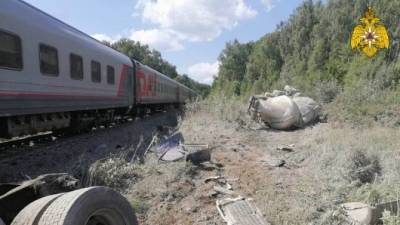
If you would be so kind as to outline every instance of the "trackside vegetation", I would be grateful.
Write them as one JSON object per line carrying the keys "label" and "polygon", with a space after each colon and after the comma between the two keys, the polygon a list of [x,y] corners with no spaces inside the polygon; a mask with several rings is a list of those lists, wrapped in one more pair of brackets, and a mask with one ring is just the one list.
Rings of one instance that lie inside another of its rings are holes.
{"label": "trackside vegetation", "polygon": [[[279,24],[274,32],[267,34],[257,41],[248,43],[241,43],[236,40],[227,43],[219,58],[221,65],[219,75],[212,87],[212,95],[239,96],[245,99],[254,94],[260,94],[269,90],[280,89],[287,84],[294,86],[307,94],[328,105],[327,112],[334,121],[350,122],[357,126],[377,123],[392,126],[399,126],[400,93],[399,89],[400,73],[399,55],[400,49],[399,43],[396,39],[400,33],[398,22],[400,15],[400,1],[378,0],[371,1],[363,0],[348,1],[344,0],[329,0],[325,2],[306,0],[295,11],[288,20]],[[354,27],[363,15],[369,4],[371,5],[388,30],[391,41],[389,49],[379,52],[377,56],[371,59],[350,48],[350,38]]]}

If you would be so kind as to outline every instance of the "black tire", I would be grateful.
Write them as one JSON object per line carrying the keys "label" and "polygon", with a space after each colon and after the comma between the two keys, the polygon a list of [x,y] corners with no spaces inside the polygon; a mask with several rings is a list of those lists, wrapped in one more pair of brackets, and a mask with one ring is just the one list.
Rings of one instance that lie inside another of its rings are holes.
{"label": "black tire", "polygon": [[[41,198],[31,203],[27,206],[21,211],[18,214],[14,219],[11,225],[37,225],[39,221],[40,218],[44,212],[49,206],[53,202],[58,198],[64,194],[56,194],[54,195],[53,195]],[[0,224],[1,225],[1,221]]]}
{"label": "black tire", "polygon": [[103,187],[92,187],[90,188],[82,189],[65,194],[52,203],[43,214],[39,221],[38,225],[138,225],[137,219],[133,210],[129,203],[123,196],[109,188]]}

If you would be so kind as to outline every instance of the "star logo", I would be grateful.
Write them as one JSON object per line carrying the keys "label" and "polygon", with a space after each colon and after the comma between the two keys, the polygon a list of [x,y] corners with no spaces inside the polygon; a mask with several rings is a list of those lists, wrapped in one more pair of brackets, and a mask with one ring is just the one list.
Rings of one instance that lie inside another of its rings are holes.
{"label": "star logo", "polygon": [[367,57],[372,57],[376,55],[379,49],[389,49],[389,39],[387,31],[384,25],[380,21],[380,19],[376,17],[374,12],[371,7],[368,7],[364,17],[360,19],[361,24],[356,26],[353,31],[351,39],[351,47],[364,53]]}

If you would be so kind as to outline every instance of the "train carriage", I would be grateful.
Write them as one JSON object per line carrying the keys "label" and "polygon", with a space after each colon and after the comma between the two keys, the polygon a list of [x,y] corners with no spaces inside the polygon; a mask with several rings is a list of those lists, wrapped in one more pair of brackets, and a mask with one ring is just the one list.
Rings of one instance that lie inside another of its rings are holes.
{"label": "train carriage", "polygon": [[150,108],[161,108],[167,105],[182,104],[188,99],[181,89],[185,88],[186,92],[191,90],[153,69],[134,60],[94,39],[88,35],[70,26],[21,0],[1,0],[0,5],[0,136],[13,136],[74,126],[86,126],[90,123],[108,121],[113,119],[115,115],[128,115],[141,109]]}
{"label": "train carriage", "polygon": [[[126,56],[111,49],[79,31],[21,1],[15,1],[5,0],[0,3],[0,66],[1,70],[0,83],[0,116],[18,115],[96,109],[126,107],[134,102],[130,94],[131,90],[127,89],[132,85],[124,85],[130,81],[123,80],[132,78],[132,61]],[[11,55],[14,60],[9,60]]]}

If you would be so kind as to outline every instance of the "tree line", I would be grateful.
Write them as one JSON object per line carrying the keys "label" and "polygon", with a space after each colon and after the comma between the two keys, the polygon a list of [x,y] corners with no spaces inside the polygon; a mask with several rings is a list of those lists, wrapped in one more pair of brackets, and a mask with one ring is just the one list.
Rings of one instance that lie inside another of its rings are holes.
{"label": "tree line", "polygon": [[[319,91],[333,91],[330,89],[338,89],[333,93],[338,93],[342,90],[356,85],[365,80],[373,81],[378,89],[396,88],[399,84],[400,77],[399,50],[399,43],[398,39],[400,30],[399,22],[400,16],[400,0],[329,0],[324,2],[310,0],[306,0],[298,7],[288,20],[279,24],[274,32],[267,34],[257,41],[248,43],[240,43],[236,40],[227,43],[219,58],[221,64],[218,76],[212,87],[212,93],[223,93],[227,95],[246,95],[257,94],[289,84],[309,92],[316,92],[319,86]],[[382,21],[388,29],[391,42],[389,50],[380,51],[372,60],[350,48],[350,39],[353,29],[366,10],[369,5],[373,7],[375,13]],[[331,93],[325,93],[326,101],[332,101],[336,96]]]}

